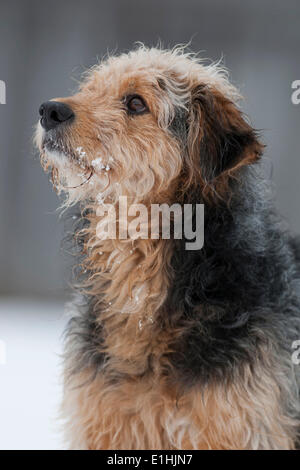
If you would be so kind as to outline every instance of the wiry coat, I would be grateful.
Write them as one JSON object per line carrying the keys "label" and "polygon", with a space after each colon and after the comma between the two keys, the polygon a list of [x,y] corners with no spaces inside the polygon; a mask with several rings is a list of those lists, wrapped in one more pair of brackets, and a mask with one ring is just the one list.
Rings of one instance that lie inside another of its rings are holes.
{"label": "wiry coat", "polygon": [[[84,273],[81,283],[82,303],[68,324],[66,345],[64,414],[69,445],[74,448],[113,449],[292,449],[298,444],[300,424],[299,384],[300,368],[292,363],[292,343],[300,338],[300,245],[283,230],[270,202],[266,185],[253,165],[260,159],[263,148],[256,134],[236,106],[237,92],[228,82],[223,70],[215,66],[206,67],[179,51],[161,51],[142,48],[126,56],[110,59],[90,76],[77,96],[65,99],[80,116],[71,128],[48,138],[57,139],[66,159],[63,164],[45,150],[41,134],[37,138],[45,165],[55,167],[54,179],[57,186],[67,192],[69,203],[80,201],[80,217],[86,223],[75,231],[74,239],[79,243],[82,258],[80,263]],[[205,243],[202,250],[186,251],[182,240],[99,240],[98,192],[102,183],[101,198],[116,202],[119,195],[129,195],[134,202],[205,203]],[[138,90],[149,105],[150,114],[135,120],[120,112],[115,102],[112,110],[107,106],[105,94],[95,106],[97,83],[109,84],[108,96],[124,96],[124,90]],[[103,185],[104,175],[94,172],[91,162],[98,150],[108,158],[112,153],[117,160],[107,183]],[[78,144],[87,149],[83,168],[93,176],[79,186],[74,169],[78,163],[74,149]]]}

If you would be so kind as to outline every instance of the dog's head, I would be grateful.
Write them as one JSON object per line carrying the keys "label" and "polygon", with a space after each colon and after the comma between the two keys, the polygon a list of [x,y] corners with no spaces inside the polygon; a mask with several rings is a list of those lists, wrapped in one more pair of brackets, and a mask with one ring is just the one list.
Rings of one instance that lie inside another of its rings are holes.
{"label": "dog's head", "polygon": [[253,129],[245,120],[236,104],[239,97],[236,90],[229,82],[223,69],[216,65],[204,66],[201,62],[180,50],[166,51],[142,48],[128,54],[110,58],[90,71],[85,78],[77,94],[67,98],[58,98],[41,105],[40,112],[41,118],[36,131],[36,140],[45,168],[51,167],[53,180],[58,189],[67,192],[69,203],[87,199],[99,203],[108,198],[112,201],[122,195],[130,196],[131,200],[142,202],[156,202],[178,200],[193,188],[198,188],[206,199],[225,196],[230,176],[237,175],[240,167],[253,163],[259,158],[262,148]]}

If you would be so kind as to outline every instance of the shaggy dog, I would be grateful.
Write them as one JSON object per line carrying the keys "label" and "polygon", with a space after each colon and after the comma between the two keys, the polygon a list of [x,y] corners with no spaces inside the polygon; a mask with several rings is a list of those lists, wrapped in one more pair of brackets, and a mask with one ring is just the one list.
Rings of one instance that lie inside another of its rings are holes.
{"label": "shaggy dog", "polygon": [[[41,106],[36,138],[44,168],[50,169],[54,188],[65,193],[65,206],[78,205],[80,217],[72,236],[80,250],[79,265],[81,274],[78,281],[81,297],[67,328],[65,360],[65,391],[63,409],[68,447],[84,449],[294,449],[298,442],[300,419],[299,390],[300,367],[292,364],[292,343],[300,338],[300,245],[283,230],[270,202],[267,186],[259,174],[257,164],[264,150],[257,134],[245,119],[237,105],[239,94],[229,82],[225,71],[217,64],[204,65],[201,60],[179,48],[169,51],[140,47],[132,52],[108,59],[90,70],[75,96],[47,101]],[[119,196],[127,196],[132,203],[141,203],[148,207],[153,203],[205,204],[205,243],[201,250],[185,250],[185,239],[108,239],[101,236],[103,213],[98,209],[108,203],[118,206]]]}

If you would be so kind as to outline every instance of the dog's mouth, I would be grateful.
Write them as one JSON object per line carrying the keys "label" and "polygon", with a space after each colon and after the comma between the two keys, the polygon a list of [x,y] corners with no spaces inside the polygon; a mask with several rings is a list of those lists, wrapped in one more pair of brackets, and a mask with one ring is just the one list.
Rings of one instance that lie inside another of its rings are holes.
{"label": "dog's mouth", "polygon": [[[91,151],[85,148],[84,142],[81,147],[79,142],[71,143],[63,133],[56,130],[44,131],[39,127],[36,138],[40,151],[42,165],[45,171],[49,171],[51,175],[51,180],[53,185],[58,192],[72,190],[84,187],[84,193],[82,193],[85,196],[101,189],[101,194],[107,189],[111,182],[109,173],[111,168],[110,163],[112,157],[105,159],[101,156],[99,151],[92,154]],[[77,197],[81,193],[76,191]]]}
{"label": "dog's mouth", "polygon": [[54,157],[56,161],[57,158],[66,159],[71,163],[73,162],[80,166],[83,169],[87,169],[89,165],[88,166],[85,156],[85,152],[81,151],[81,147],[77,148],[76,151],[61,138],[50,134],[51,135],[45,135],[42,142],[42,151],[50,160]]}
{"label": "dog's mouth", "polygon": [[94,173],[94,168],[91,167],[86,157],[86,153],[79,147],[74,150],[62,137],[50,131],[44,134],[40,145],[42,164],[45,169],[50,169],[52,183],[57,190],[59,188],[65,190],[78,188],[84,185],[90,181]]}
{"label": "dog's mouth", "polygon": [[74,157],[73,153],[64,143],[57,139],[52,139],[54,138],[48,136],[46,137],[45,137],[42,144],[42,148],[44,151],[53,152],[59,152],[63,154],[67,157],[72,158]]}

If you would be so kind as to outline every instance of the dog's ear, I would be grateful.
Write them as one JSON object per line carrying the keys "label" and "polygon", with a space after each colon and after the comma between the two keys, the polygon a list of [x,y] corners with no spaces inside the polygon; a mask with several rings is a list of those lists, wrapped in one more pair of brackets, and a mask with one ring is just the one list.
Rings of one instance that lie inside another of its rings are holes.
{"label": "dog's ear", "polygon": [[188,122],[187,149],[187,161],[191,179],[200,177],[207,191],[211,190],[218,195],[225,190],[230,176],[236,175],[236,170],[242,166],[254,163],[260,158],[264,146],[260,143],[254,130],[245,120],[241,112],[233,102],[216,90],[205,86],[198,86],[192,91]]}

